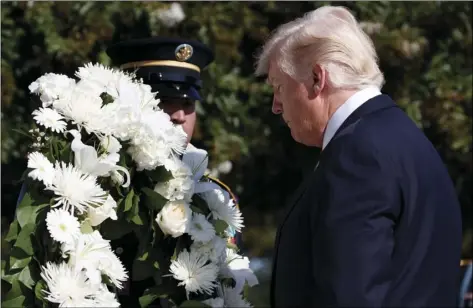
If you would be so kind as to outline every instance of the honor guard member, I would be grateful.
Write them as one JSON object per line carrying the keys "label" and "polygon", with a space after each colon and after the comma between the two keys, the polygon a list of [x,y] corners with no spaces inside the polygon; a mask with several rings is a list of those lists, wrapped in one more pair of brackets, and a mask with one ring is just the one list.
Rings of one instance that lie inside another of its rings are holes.
{"label": "honor guard member", "polygon": [[[109,47],[107,53],[115,66],[125,71],[132,72],[146,84],[150,85],[153,92],[157,92],[156,97],[160,99],[159,107],[170,116],[172,122],[182,126],[188,137],[187,142],[190,143],[194,130],[196,119],[196,102],[203,102],[200,92],[202,88],[201,71],[213,61],[214,57],[213,52],[205,45],[197,41],[175,38],[168,38],[155,37],[151,38],[123,41]],[[120,300],[124,307],[139,307],[138,298],[144,290],[130,289],[128,283],[123,291]],[[136,248],[130,247],[132,240],[123,238],[122,243],[126,248],[117,243],[117,252],[126,251],[136,252]],[[128,255],[119,255],[129,272],[136,256],[132,253]],[[217,179],[208,178],[227,191],[237,205],[237,200],[229,188]],[[237,233],[228,241],[238,245],[241,236]],[[134,286],[141,288],[137,282],[133,282]],[[139,293],[133,297],[134,292]]]}

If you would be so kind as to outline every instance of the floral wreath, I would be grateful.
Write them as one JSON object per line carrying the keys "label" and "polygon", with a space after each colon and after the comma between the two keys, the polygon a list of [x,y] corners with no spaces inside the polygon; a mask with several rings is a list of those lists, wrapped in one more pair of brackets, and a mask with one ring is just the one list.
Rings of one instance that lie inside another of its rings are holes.
{"label": "floral wreath", "polygon": [[175,307],[251,307],[245,296],[248,288],[257,284],[257,278],[249,267],[249,259],[238,254],[238,248],[227,242],[234,232],[240,232],[243,227],[243,216],[228,193],[204,175],[208,162],[207,152],[186,144],[186,135],[182,128],[173,124],[169,116],[159,108],[159,102],[151,88],[133,75],[98,64],[87,64],[76,71],[77,80],[62,75],[50,73],[42,76],[30,85],[30,91],[39,95],[43,106],[32,113],[37,126],[26,134],[33,139],[28,158],[28,168],[24,175],[26,191],[16,210],[16,216],[5,239],[12,246],[9,254],[2,264],[2,280],[8,283],[8,290],[1,306],[120,307],[117,293],[129,278],[129,273],[112,248],[111,241],[133,232],[139,240],[138,250],[132,266],[132,281],[152,278],[154,284],[138,295],[141,307],[146,307],[156,300],[164,298]]}

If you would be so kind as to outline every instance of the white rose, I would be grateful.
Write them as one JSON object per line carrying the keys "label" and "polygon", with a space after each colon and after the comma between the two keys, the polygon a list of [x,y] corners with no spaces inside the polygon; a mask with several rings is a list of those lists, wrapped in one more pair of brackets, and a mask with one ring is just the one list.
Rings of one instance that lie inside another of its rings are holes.
{"label": "white rose", "polygon": [[156,221],[164,234],[168,234],[175,238],[180,236],[186,232],[187,232],[191,219],[192,212],[188,203],[182,200],[177,201],[171,201],[167,203],[157,215]]}
{"label": "white rose", "polygon": [[108,218],[110,218],[113,220],[117,220],[117,215],[115,210],[117,206],[117,204],[115,200],[109,195],[107,199],[101,206],[94,208],[89,207],[88,212],[88,218],[92,226],[96,226],[101,224],[102,222]]}

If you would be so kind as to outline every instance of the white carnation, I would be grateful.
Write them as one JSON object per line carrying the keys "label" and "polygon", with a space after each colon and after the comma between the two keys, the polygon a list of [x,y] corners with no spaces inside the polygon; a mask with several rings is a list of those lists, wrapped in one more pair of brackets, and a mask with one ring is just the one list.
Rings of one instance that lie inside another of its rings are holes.
{"label": "white carnation", "polygon": [[160,182],[155,186],[154,190],[170,201],[183,200],[190,202],[194,191],[194,181],[191,177],[192,173],[188,166],[179,160],[175,161],[176,167],[172,171],[173,178],[171,180],[164,182]]}
{"label": "white carnation", "polygon": [[75,85],[75,80],[70,78],[65,75],[49,73],[42,76],[32,83],[30,84],[29,89],[31,93],[39,94],[44,107],[50,106],[55,100],[60,99],[64,99],[70,96],[71,90]]}

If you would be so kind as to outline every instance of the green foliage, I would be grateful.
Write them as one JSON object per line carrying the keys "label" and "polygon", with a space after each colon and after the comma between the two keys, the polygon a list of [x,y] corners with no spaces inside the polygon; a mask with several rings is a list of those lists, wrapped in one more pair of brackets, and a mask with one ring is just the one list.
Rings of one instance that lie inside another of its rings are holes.
{"label": "green foliage", "polygon": [[[187,18],[176,27],[166,28],[157,17],[158,9],[169,7],[169,3],[148,2],[2,2],[2,114],[2,189],[7,190],[15,187],[26,164],[24,158],[27,151],[27,136],[13,132],[13,128],[25,131],[34,128],[30,116],[31,112],[37,105],[28,97],[28,85],[41,74],[51,71],[70,74],[76,66],[89,61],[99,61],[107,65],[110,61],[104,51],[108,43],[122,39],[158,35],[178,35],[200,40],[212,47],[217,59],[204,73],[204,100],[198,107],[199,119],[193,141],[198,147],[209,149],[211,168],[228,159],[234,163],[231,173],[220,177],[238,193],[248,228],[244,243],[256,254],[264,254],[272,245],[272,229],[265,233],[269,239],[261,239],[261,232],[252,232],[251,226],[274,228],[274,220],[285,199],[295,187],[308,165],[315,163],[318,152],[294,143],[287,130],[270,111],[271,91],[264,82],[253,77],[254,54],[272,29],[328,2],[214,2],[210,3],[182,2]],[[470,190],[472,166],[471,147],[472,139],[472,49],[471,2],[385,2],[336,2],[351,9],[363,24],[364,29],[374,40],[386,81],[383,91],[393,97],[433,142],[446,164],[455,183],[464,214],[465,239],[470,239],[464,246],[464,257],[471,257],[471,222],[466,218],[473,215]],[[128,209],[129,224],[121,226],[107,221],[102,227],[104,233],[112,235],[130,233],[148,219],[134,213],[133,198],[120,204]],[[17,191],[4,195],[4,213],[13,212]],[[21,232],[21,226],[17,226],[9,232]],[[160,205],[151,205],[155,210]],[[21,300],[11,296],[10,300]],[[199,209],[198,200],[194,205]]]}

